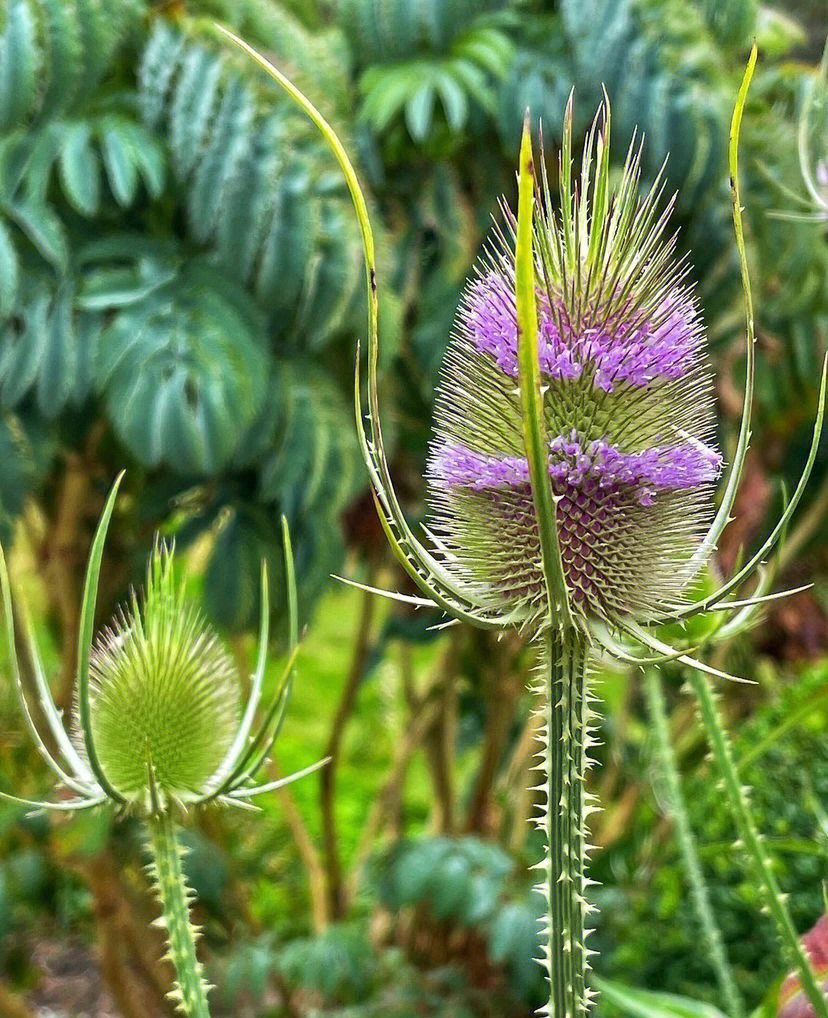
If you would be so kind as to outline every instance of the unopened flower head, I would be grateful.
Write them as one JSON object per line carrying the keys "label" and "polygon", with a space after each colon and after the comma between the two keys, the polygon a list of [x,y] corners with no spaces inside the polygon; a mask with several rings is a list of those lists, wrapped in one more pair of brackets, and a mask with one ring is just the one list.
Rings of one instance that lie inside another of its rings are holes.
{"label": "unopened flower head", "polygon": [[[649,618],[678,601],[699,564],[695,556],[711,517],[714,484],[721,470],[721,457],[712,444],[715,426],[711,381],[701,320],[684,262],[675,257],[675,237],[665,233],[670,208],[659,210],[660,183],[639,197],[640,147],[631,146],[620,182],[609,187],[608,110],[602,110],[587,139],[580,178],[570,185],[568,133],[561,161],[561,212],[552,211],[548,188],[536,214],[535,231],[539,357],[542,378],[548,469],[554,495],[561,561],[573,610],[609,619],[627,615]],[[505,222],[463,295],[437,396],[435,437],[427,470],[434,531],[455,570],[531,622],[543,617],[546,591],[519,406],[514,264],[514,216],[504,207]]]}
{"label": "unopened flower head", "polygon": [[160,543],[150,560],[145,591],[141,600],[133,593],[131,605],[97,641],[90,659],[90,721],[100,764],[114,789],[128,802],[148,802],[151,782],[161,800],[190,801],[203,795],[232,742],[238,725],[239,695],[237,674],[229,655],[194,605],[187,602],[183,586],[174,579],[172,554]]}

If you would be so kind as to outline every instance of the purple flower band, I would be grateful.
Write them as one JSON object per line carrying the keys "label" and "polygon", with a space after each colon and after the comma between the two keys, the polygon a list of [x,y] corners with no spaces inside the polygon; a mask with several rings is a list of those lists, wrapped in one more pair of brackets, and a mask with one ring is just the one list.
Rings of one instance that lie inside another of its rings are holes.
{"label": "purple flower band", "polygon": [[[690,489],[715,480],[721,471],[722,459],[718,453],[699,442],[688,442],[672,446],[658,446],[636,453],[625,453],[603,440],[595,440],[583,447],[574,431],[569,438],[557,437],[550,442],[549,473],[557,490],[574,489],[595,496],[621,487],[637,490],[639,504],[652,505],[656,491]],[[457,444],[446,444],[438,451],[431,464],[430,473],[436,482],[449,487],[462,487],[476,491],[524,486],[529,480],[528,460],[520,457],[496,457],[476,452]]]}
{"label": "purple flower band", "polygon": [[[695,362],[700,341],[697,317],[689,297],[678,298],[660,308],[656,325],[649,321],[626,323],[618,316],[606,322],[587,323],[576,333],[569,324],[565,312],[553,317],[547,294],[538,293],[539,359],[542,372],[551,378],[572,379],[579,377],[585,365],[593,365],[595,386],[609,393],[621,382],[643,388],[655,378],[677,379],[687,373]],[[461,309],[461,318],[472,341],[478,350],[491,356],[506,374],[517,377],[517,331],[514,292],[504,277],[494,272],[472,284]]]}

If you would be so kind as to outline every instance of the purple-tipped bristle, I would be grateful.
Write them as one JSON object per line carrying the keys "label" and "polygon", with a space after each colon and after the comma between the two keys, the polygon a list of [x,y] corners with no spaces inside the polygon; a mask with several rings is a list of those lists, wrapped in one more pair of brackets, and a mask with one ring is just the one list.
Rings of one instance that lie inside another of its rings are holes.
{"label": "purple-tipped bristle", "polygon": [[[653,314],[605,313],[600,308],[586,309],[577,328],[560,303],[554,308],[547,293],[538,292],[538,340],[540,369],[548,378],[575,380],[588,366],[592,369],[595,386],[608,393],[623,383],[636,387],[645,387],[655,379],[672,379],[682,377],[692,369],[697,356],[701,329],[693,303],[686,295],[665,299]],[[492,357],[505,374],[517,377],[517,328],[513,288],[503,275],[491,272],[471,285],[461,312],[461,321],[475,348]]]}

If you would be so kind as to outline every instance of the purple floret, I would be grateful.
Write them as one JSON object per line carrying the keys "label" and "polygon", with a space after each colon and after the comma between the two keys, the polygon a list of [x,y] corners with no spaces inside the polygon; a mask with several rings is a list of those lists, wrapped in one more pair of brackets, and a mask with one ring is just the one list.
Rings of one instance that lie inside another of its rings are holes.
{"label": "purple floret", "polygon": [[[549,472],[556,499],[556,519],[562,565],[570,594],[576,603],[601,604],[614,582],[607,570],[608,550],[629,525],[629,521],[639,507],[653,507],[658,494],[695,488],[716,478],[721,470],[721,456],[697,440],[671,446],[659,446],[634,453],[626,453],[602,439],[584,443],[573,429],[568,435],[556,437],[549,444]],[[461,490],[484,499],[505,540],[516,541],[519,534],[536,535],[533,503],[527,459],[521,457],[488,455],[448,442],[439,448],[431,461],[429,470],[432,487],[442,490]],[[503,583],[513,585],[517,580],[510,574],[503,577]]]}
{"label": "purple floret", "polygon": [[[643,387],[656,378],[669,379],[681,377],[694,366],[700,341],[698,319],[691,299],[685,294],[664,301],[653,316],[643,321],[639,315],[627,322],[619,312],[605,321],[602,313],[587,314],[576,332],[562,307],[554,315],[547,294],[538,292],[539,360],[542,372],[550,378],[571,379],[578,378],[587,364],[593,366],[595,386],[609,393],[620,383]],[[491,273],[471,285],[461,310],[461,319],[470,338],[478,350],[491,356],[506,374],[517,377],[517,330],[514,293],[511,285],[501,274]]]}
{"label": "purple floret", "polygon": [[[549,473],[556,491],[580,491],[598,499],[606,492],[620,488],[635,491],[640,505],[652,505],[655,492],[688,489],[716,480],[720,472],[722,461],[720,455],[700,442],[691,441],[671,446],[658,446],[635,453],[625,453],[603,440],[582,443],[574,431],[568,436],[555,437],[549,444]],[[433,459],[430,471],[434,480],[447,487],[462,487],[478,491],[520,486],[529,480],[528,460],[520,457],[501,457],[486,455],[455,444],[445,444]]]}
{"label": "purple floret", "polygon": [[473,451],[459,445],[446,445],[439,451],[431,465],[431,473],[447,487],[463,486],[474,490],[480,490],[516,486],[528,482],[529,476],[528,460],[520,457],[494,457]]}

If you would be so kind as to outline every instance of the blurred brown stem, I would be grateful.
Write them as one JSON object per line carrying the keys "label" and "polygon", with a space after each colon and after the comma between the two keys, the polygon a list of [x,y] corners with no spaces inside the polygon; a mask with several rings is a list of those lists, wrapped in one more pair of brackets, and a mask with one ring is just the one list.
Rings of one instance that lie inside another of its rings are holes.
{"label": "blurred brown stem", "polygon": [[[315,932],[319,932],[327,926],[332,918],[329,906],[327,874],[316,846],[311,837],[297,804],[288,787],[282,787],[276,791],[287,824],[291,831],[295,845],[307,873],[311,902],[312,920]],[[278,767],[272,762],[271,769],[273,778],[277,779],[281,776]]]}
{"label": "blurred brown stem", "polygon": [[523,686],[523,679],[515,674],[509,648],[493,641],[490,637],[478,637],[478,645],[483,657],[491,663],[480,668],[481,677],[485,685],[487,714],[480,763],[469,805],[464,826],[466,833],[492,834],[498,824],[493,809],[493,788]]}
{"label": "blurred brown stem", "polygon": [[134,918],[134,903],[128,899],[118,877],[116,868],[110,853],[106,850],[79,866],[94,895],[94,906],[99,935],[102,975],[124,1018],[158,1018],[172,1014],[165,996],[172,986],[173,972],[163,960],[164,945],[154,928],[146,924],[139,926]]}
{"label": "blurred brown stem", "polygon": [[358,628],[350,667],[323,756],[328,757],[330,762],[320,771],[320,808],[322,825],[325,869],[327,880],[327,914],[332,921],[344,917],[346,907],[346,898],[335,810],[336,779],[345,731],[353,712],[364,673],[370,648],[375,610],[376,594],[363,592]]}
{"label": "blurred brown stem", "polygon": [[456,677],[458,650],[458,639],[453,632],[442,665],[444,673],[435,707],[434,721],[425,734],[423,744],[434,790],[433,815],[434,828],[440,834],[452,834],[456,829],[454,778],[454,756],[456,737]]}
{"label": "blurred brown stem", "polygon": [[797,523],[780,549],[778,556],[779,571],[784,570],[796,557],[804,545],[808,542],[815,532],[823,523],[828,512],[828,477],[826,477],[817,491],[806,512],[800,514]]}
{"label": "blurred brown stem", "polygon": [[401,794],[410,760],[419,747],[426,732],[432,725],[439,710],[439,703],[435,700],[428,700],[421,704],[416,715],[411,720],[403,739],[399,742],[390,774],[384,785],[375,798],[365,823],[348,881],[348,896],[353,897],[358,890],[365,866],[373,848],[375,841],[393,810],[395,802]]}
{"label": "blurred brown stem", "polygon": [[410,760],[435,722],[441,709],[443,684],[453,683],[459,651],[460,631],[454,630],[451,635],[444,651],[439,657],[430,680],[423,694],[417,694],[414,689],[410,668],[410,648],[403,644],[401,656],[401,672],[406,698],[411,711],[404,734],[398,743],[391,770],[385,783],[376,795],[365,823],[348,880],[348,898],[352,898],[358,891],[364,869],[379,834],[391,818],[399,812],[399,804]]}
{"label": "blurred brown stem", "polygon": [[507,800],[510,804],[509,831],[507,841],[510,851],[517,853],[525,842],[533,796],[530,787],[532,783],[529,779],[532,758],[537,749],[537,741],[543,717],[534,710],[527,719],[507,766],[502,784]]}
{"label": "blurred brown stem", "polygon": [[64,473],[59,482],[54,515],[47,529],[42,554],[46,564],[49,586],[57,611],[61,636],[62,668],[56,699],[58,706],[66,710],[71,702],[77,652],[77,637],[80,607],[81,579],[90,539],[86,523],[90,510],[90,494],[92,478],[95,468],[97,450],[106,429],[106,422],[100,420],[91,427],[82,451],[72,450],[66,454]]}

